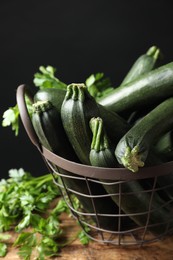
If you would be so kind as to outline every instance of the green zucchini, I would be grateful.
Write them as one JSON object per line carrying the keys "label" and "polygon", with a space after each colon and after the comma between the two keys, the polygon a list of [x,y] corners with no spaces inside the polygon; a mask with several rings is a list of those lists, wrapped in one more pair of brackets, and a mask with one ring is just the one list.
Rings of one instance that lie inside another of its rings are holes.
{"label": "green zucchini", "polygon": [[37,135],[39,138],[41,144],[51,151],[69,160],[76,161],[78,161],[77,157],[74,152],[64,130],[61,120],[60,114],[50,101],[38,101],[34,103],[33,104],[32,123],[35,131]]}
{"label": "green zucchini", "polygon": [[[108,111],[102,106],[97,104],[95,100],[89,93],[86,86],[83,84],[71,84],[67,86],[67,92],[62,105],[61,110],[61,116],[64,128],[73,148],[74,148],[79,159],[82,163],[86,164],[90,164],[89,158],[90,148],[91,141],[92,137],[89,125],[89,122],[92,117],[96,117],[101,115],[105,121],[105,126],[111,137],[115,145],[119,140],[127,131],[130,128],[126,121],[116,114],[110,111]],[[112,129],[116,129],[113,132]]]}
{"label": "green zucchini", "polygon": [[[113,200],[120,208],[122,222],[125,221],[125,216],[129,216],[136,224],[144,228],[147,222],[148,221],[149,230],[156,233],[162,233],[166,230],[166,226],[165,222],[168,220],[169,212],[166,208],[160,208],[165,203],[159,196],[155,191],[152,202],[152,207],[149,219],[147,221],[147,216],[146,212],[149,210],[150,194],[147,190],[145,191],[142,185],[137,181],[120,181],[114,182],[102,180],[105,189],[111,196]],[[90,125],[93,135],[91,147],[90,156],[91,165],[101,167],[117,167],[117,162],[110,143],[108,139],[107,135],[103,126],[103,120],[100,118],[91,118]],[[121,200],[118,194],[120,193],[121,188]],[[123,217],[123,212],[126,214]],[[157,226],[151,226],[155,224]],[[151,188],[149,186],[148,190]],[[160,223],[165,223],[161,225]],[[157,225],[158,222],[160,225]]]}
{"label": "green zucchini", "polygon": [[115,152],[116,157],[119,163],[133,172],[137,172],[139,169],[139,167],[143,167],[149,152],[152,146],[159,138],[161,136],[168,131],[172,129],[173,125],[173,97],[167,99],[161,103],[152,110],[145,116],[134,125],[120,140],[116,147]]}
{"label": "green zucchini", "polygon": [[[34,128],[42,145],[53,152],[67,159],[72,159],[79,162],[76,158],[75,154],[68,140],[63,131],[61,119],[59,114],[56,108],[52,105],[50,101],[40,101],[33,104],[33,108],[32,121]],[[105,191],[101,185],[90,181],[87,186],[86,180],[78,179],[76,175],[62,169],[55,165],[53,165],[56,171],[63,175],[62,180],[65,184],[68,189],[72,190],[82,205],[85,211],[92,214],[92,218],[99,227],[111,230],[115,228],[116,223],[109,218],[104,216],[99,216],[99,214],[117,214],[117,208],[114,203],[111,199],[107,197],[102,198],[93,198],[93,203],[90,197],[91,194],[96,195],[101,195],[105,194]],[[98,214],[98,216],[94,214],[95,210]],[[98,219],[99,223],[96,223]]]}
{"label": "green zucchini", "polygon": [[54,88],[44,88],[46,89],[41,89],[36,92],[34,96],[34,102],[41,101],[49,101],[55,106],[58,111],[59,112],[60,112],[62,103],[64,99],[66,92],[66,90]]}
{"label": "green zucchini", "polygon": [[[144,74],[152,70],[158,66],[161,56],[160,49],[155,46],[153,46],[149,48],[147,52],[139,57],[132,66],[131,68],[120,85],[119,87],[122,86],[124,86],[129,83],[137,79]],[[134,116],[134,112],[137,112],[138,115],[139,111],[128,112],[128,114],[126,110],[125,113],[122,113],[121,116],[126,119],[130,124],[131,122],[131,118],[133,121]],[[113,89],[109,92],[110,96],[111,94],[114,89]],[[98,101],[99,103],[99,99],[98,97]]]}
{"label": "green zucchini", "polygon": [[[104,128],[103,124],[103,120],[99,117],[95,118],[91,118],[90,122],[90,126],[92,133],[92,140],[90,154],[89,158],[92,166],[101,167],[107,167],[111,168],[118,167],[118,163],[115,157],[114,152],[114,147],[111,147],[110,142]],[[101,180],[103,184],[103,186],[107,192],[109,194],[119,193],[118,187],[118,185],[110,185],[111,181],[109,181]],[[121,230],[127,230],[127,228],[130,228],[133,224],[134,226],[134,222],[130,221],[130,219],[124,215],[124,216],[121,217]],[[111,197],[117,206],[118,205],[117,201],[114,200],[115,196],[111,196]],[[114,222],[115,220],[118,224],[118,216],[116,216]],[[123,214],[122,210],[121,209],[121,214]],[[116,197],[118,201],[118,196],[116,196]]]}
{"label": "green zucchini", "polygon": [[[129,130],[131,126],[124,118],[120,116],[116,113],[112,111],[108,110],[104,107],[99,104],[97,104],[99,108],[100,117],[104,120],[104,124],[107,132],[112,142],[114,142],[114,145],[116,145],[122,136]],[[94,114],[93,116],[95,116]]]}
{"label": "green zucchini", "polygon": [[139,57],[134,63],[130,69],[126,76],[123,80],[121,84],[121,85],[125,85],[131,82],[136,79],[140,76],[154,69],[157,65],[161,55],[160,54],[160,49],[156,46],[151,46],[146,53],[140,56]]}
{"label": "green zucchini", "polygon": [[[157,149],[156,150],[155,143],[152,147],[150,152],[146,160],[146,166],[156,165],[160,165],[164,163],[172,160],[171,153],[172,155],[172,150],[171,146],[172,140],[172,131],[170,131],[160,137],[157,143],[158,145]],[[170,167],[166,175],[161,175],[157,177],[157,181],[156,186],[157,191],[156,191],[162,199],[166,201],[171,208],[173,204],[173,172]],[[149,178],[151,179],[146,179],[142,181],[142,185],[144,184],[148,189],[152,189],[153,182],[153,178]],[[170,211],[172,210],[170,207]]]}
{"label": "green zucchini", "polygon": [[67,88],[67,93],[63,102],[61,109],[61,115],[62,121],[64,128],[73,148],[77,155],[80,161],[85,164],[90,164],[89,159],[89,155],[91,139],[91,133],[89,127],[89,121],[92,115],[99,116],[99,110],[93,98],[89,94],[84,84],[70,84]]}
{"label": "green zucchini", "polygon": [[108,109],[117,113],[128,112],[128,113],[139,109],[147,107],[151,105],[157,104],[169,97],[173,95],[173,62],[159,67],[145,74],[133,81],[124,86],[120,86],[106,96],[102,98],[98,101],[101,105]]}

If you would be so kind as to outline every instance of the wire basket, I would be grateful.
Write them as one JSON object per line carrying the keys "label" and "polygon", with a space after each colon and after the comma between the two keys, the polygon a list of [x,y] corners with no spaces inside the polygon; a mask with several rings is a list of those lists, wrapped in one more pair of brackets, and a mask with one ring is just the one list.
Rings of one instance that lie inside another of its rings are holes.
{"label": "wire basket", "polygon": [[[167,196],[167,191],[173,191],[173,182],[168,181],[164,182],[165,178],[173,180],[173,161],[150,167],[141,168],[137,174],[133,174],[128,170],[124,168],[106,168],[89,166],[73,162],[65,159],[53,153],[44,147],[40,145],[38,138],[32,125],[25,101],[25,94],[32,100],[33,96],[26,85],[20,85],[17,89],[17,102],[22,122],[29,137],[33,144],[37,147],[50,171],[52,174],[54,183],[59,187],[64,198],[73,216],[79,223],[88,237],[95,241],[102,243],[111,244],[115,246],[139,246],[162,239],[173,233],[173,214],[172,210],[173,196]],[[73,194],[79,201],[81,206],[77,208],[72,198]],[[130,187],[134,187],[132,191]]]}

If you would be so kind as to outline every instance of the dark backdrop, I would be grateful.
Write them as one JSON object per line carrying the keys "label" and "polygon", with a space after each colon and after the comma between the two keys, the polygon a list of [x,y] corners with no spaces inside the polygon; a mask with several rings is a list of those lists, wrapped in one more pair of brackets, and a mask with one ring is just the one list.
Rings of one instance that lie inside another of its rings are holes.
{"label": "dark backdrop", "polygon": [[[8,107],[16,104],[16,89],[19,84],[24,83],[32,84],[33,76],[40,65],[51,65],[57,68],[57,76],[67,83],[76,82],[81,82],[92,73],[97,72],[103,72],[110,77],[115,85],[119,84],[136,58],[154,44],[160,47],[165,57],[165,63],[173,60],[173,33],[172,29],[173,11],[171,0],[164,0],[140,1],[134,0],[130,1],[126,0],[117,1],[113,0],[89,0],[85,1],[77,0],[70,1],[48,0],[37,0],[31,1],[15,0],[0,0],[0,85],[1,89],[0,100],[0,112],[1,116]],[[47,170],[38,152],[29,140],[22,125],[21,124],[19,136],[16,138],[10,128],[0,128],[1,166],[1,177],[7,177],[9,169],[22,167],[36,175],[44,174]]]}

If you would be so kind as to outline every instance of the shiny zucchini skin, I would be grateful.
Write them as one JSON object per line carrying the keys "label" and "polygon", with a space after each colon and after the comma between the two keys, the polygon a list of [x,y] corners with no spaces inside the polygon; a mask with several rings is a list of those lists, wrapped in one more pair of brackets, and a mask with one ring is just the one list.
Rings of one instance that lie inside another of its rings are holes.
{"label": "shiny zucchini skin", "polygon": [[119,87],[115,89],[110,93],[102,98],[97,102],[109,110],[110,110],[120,114],[123,112],[130,112],[156,104],[173,95],[173,61],[167,64],[153,70],[145,74],[133,81],[125,85]]}
{"label": "shiny zucchini skin", "polygon": [[[121,189],[121,201],[118,195],[110,195],[113,200],[121,209],[130,218],[138,225],[144,228],[147,222],[147,214],[145,214],[148,210],[150,199],[150,193],[145,191],[141,181],[126,181],[119,184],[119,182],[111,184],[111,181],[101,180],[105,183],[104,186],[105,190],[110,194],[119,194]],[[92,118],[90,122],[90,126],[93,134],[90,156],[91,165],[99,167],[107,167],[111,168],[113,167],[117,167],[117,162],[110,143],[108,139],[107,135],[103,126],[104,121],[100,118]],[[170,213],[167,208],[159,207],[165,203],[155,191],[152,202],[152,210],[150,214],[148,225],[148,230],[158,234],[164,232],[166,229],[166,224],[162,224],[154,227],[153,225],[157,223],[165,223],[167,220]],[[148,185],[148,179],[145,183],[146,188],[149,190],[152,188]]]}
{"label": "shiny zucchini skin", "polygon": [[139,57],[134,63],[125,77],[122,82],[121,85],[125,85],[135,80],[140,76],[152,70],[157,66],[158,62],[160,59],[160,50],[157,46],[153,46],[149,48],[146,53],[140,56]]}
{"label": "shiny zucchini skin", "polygon": [[133,172],[138,172],[139,168],[144,166],[149,152],[152,146],[159,138],[161,136],[168,131],[172,129],[173,125],[173,97],[171,97],[162,102],[152,110],[145,116],[134,125],[120,140],[116,147],[115,151],[115,155],[119,163]]}

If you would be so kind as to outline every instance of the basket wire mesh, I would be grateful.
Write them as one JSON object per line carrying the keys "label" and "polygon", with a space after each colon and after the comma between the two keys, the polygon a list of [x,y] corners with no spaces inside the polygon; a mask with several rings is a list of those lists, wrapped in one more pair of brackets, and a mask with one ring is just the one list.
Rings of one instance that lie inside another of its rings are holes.
{"label": "basket wire mesh", "polygon": [[[88,187],[89,195],[84,194],[77,191],[73,189],[68,188],[63,179],[66,178],[75,178],[72,176],[67,176],[62,174],[53,167],[51,163],[48,160],[47,163],[53,174],[54,183],[59,187],[65,200],[73,215],[78,221],[85,232],[91,239],[96,241],[100,243],[106,243],[121,246],[139,245],[141,246],[145,243],[153,242],[158,240],[169,234],[172,232],[172,228],[169,228],[169,224],[173,221],[171,213],[166,222],[160,222],[153,224],[149,224],[150,214],[155,210],[157,213],[158,208],[152,209],[152,202],[155,192],[161,191],[169,187],[167,186],[160,188],[157,187],[157,176],[152,179],[153,185],[150,189],[146,190],[138,191],[134,192],[133,195],[144,192],[150,194],[150,199],[148,202],[148,210],[143,212],[133,213],[126,214],[122,212],[121,207],[121,201],[123,194],[121,191],[122,184],[127,181],[118,181],[109,183],[108,185],[118,185],[119,192],[115,194],[107,194],[93,195],[90,190],[90,182],[96,182],[103,185],[108,184],[101,181],[92,179],[85,177],[75,177],[77,179],[82,179],[86,181]],[[119,200],[119,211],[115,214],[100,214],[96,211],[94,199],[96,197],[101,199],[105,196],[118,196]],[[71,194],[79,195],[85,197],[90,198],[92,202],[93,206],[93,212],[88,212],[76,209],[71,198]],[[146,224],[143,226],[139,226],[134,223],[129,223],[129,227],[127,229],[123,230],[121,226],[122,218],[127,217],[131,217],[138,216],[141,215],[146,215]],[[102,215],[108,218],[115,218],[115,222],[117,223],[117,228],[114,230],[103,229],[100,225],[98,216]],[[164,225],[163,232],[158,235],[150,233],[150,229],[153,227],[158,227],[162,225]],[[171,204],[173,200],[167,200],[169,201],[164,201],[164,203],[160,205],[160,208],[164,208]],[[95,222],[94,224],[90,216],[95,216]],[[62,183],[57,181],[57,176],[61,178]],[[89,231],[88,233],[86,230],[86,226]],[[133,193],[129,193],[128,193],[125,195],[129,195]]]}
{"label": "basket wire mesh", "polygon": [[[62,158],[41,146],[35,133],[28,113],[24,98],[26,94],[32,99],[32,95],[30,94],[26,85],[20,85],[17,90],[17,101],[21,118],[26,131],[32,142],[37,147],[53,177],[54,182],[60,190],[73,216],[79,223],[83,230],[89,238],[100,243],[111,244],[115,246],[142,246],[147,243],[153,242],[164,238],[173,233],[173,213],[172,209],[173,197],[168,198],[165,194],[168,189],[173,189],[173,183],[160,186],[158,182],[158,178],[171,175],[173,171],[173,162],[170,162],[155,166],[141,169],[139,173],[133,174],[123,168],[118,169],[87,166],[72,162]],[[147,209],[140,211],[141,205],[133,205],[135,210],[128,213],[123,210],[123,206],[126,201],[127,205],[132,197],[133,200],[134,196],[142,198],[147,197]],[[108,188],[112,187],[117,192],[109,193],[100,191],[100,193],[93,190],[94,185]],[[132,184],[138,182],[142,184],[138,189],[132,192],[124,189],[129,183]],[[156,207],[152,206],[157,194],[165,195],[164,199],[160,200]],[[116,201],[117,205],[113,210],[109,210],[107,203],[108,199],[111,203]],[[81,203],[78,209],[74,204],[72,198],[74,194]],[[162,210],[167,212],[167,218],[163,220],[159,216]],[[158,216],[157,221],[151,221],[153,214]],[[142,224],[134,220],[142,218]],[[73,182],[78,184],[73,186]],[[150,185],[144,185],[148,182]],[[125,200],[128,195],[128,201]],[[87,207],[89,204],[89,210]],[[100,210],[100,204],[102,209]]]}

